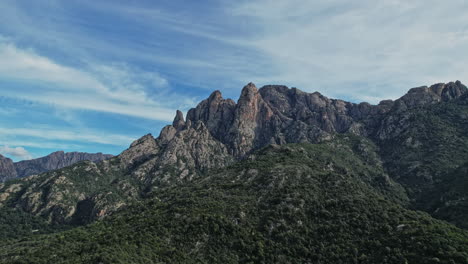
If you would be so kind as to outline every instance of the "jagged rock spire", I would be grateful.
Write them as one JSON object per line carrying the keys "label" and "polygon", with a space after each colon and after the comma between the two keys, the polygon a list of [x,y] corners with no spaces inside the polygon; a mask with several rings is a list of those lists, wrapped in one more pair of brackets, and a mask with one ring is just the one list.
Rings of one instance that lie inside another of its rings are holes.
{"label": "jagged rock spire", "polygon": [[179,110],[177,110],[176,113],[176,115],[173,121],[173,127],[179,130],[180,129],[182,129],[185,125],[184,117],[182,112]]}
{"label": "jagged rock spire", "polygon": [[216,91],[212,92],[208,99],[209,101],[220,100],[222,99],[222,95],[220,91],[218,90],[214,90]]}
{"label": "jagged rock spire", "polygon": [[244,100],[250,100],[258,94],[258,90],[254,83],[251,82],[244,86],[241,92],[241,97],[240,95],[239,101]]}

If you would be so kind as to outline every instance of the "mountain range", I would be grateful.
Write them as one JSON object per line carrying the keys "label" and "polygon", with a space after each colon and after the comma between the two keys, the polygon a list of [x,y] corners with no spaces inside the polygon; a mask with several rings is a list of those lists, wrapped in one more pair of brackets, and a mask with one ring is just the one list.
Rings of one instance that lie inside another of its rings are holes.
{"label": "mountain range", "polygon": [[[172,124],[164,127],[156,138],[149,134],[137,140],[119,155],[99,162],[88,161],[24,178],[9,180],[0,185],[1,228],[0,263],[298,263],[468,263],[468,89],[460,81],[413,88],[396,101],[386,100],[376,105],[365,103],[356,104],[278,85],[268,85],[259,89],[251,82],[244,87],[237,102],[224,98],[217,90],[184,115],[178,110]],[[0,168],[4,171],[15,171],[15,167],[3,162]]]}
{"label": "mountain range", "polygon": [[97,162],[111,158],[114,155],[98,153],[93,154],[81,152],[72,152],[66,153],[62,151],[57,151],[46,156],[34,159],[14,162],[10,159],[0,155],[0,182],[17,177],[20,178],[62,168],[71,165],[80,161],[88,160],[93,162]]}

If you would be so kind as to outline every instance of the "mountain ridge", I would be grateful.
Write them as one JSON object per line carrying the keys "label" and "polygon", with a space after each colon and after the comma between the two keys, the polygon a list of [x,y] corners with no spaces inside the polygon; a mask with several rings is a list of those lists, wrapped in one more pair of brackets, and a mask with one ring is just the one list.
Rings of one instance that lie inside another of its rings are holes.
{"label": "mountain ridge", "polygon": [[43,157],[15,162],[11,161],[11,159],[0,156],[0,182],[3,181],[14,178],[20,178],[53,170],[62,168],[73,164],[80,161],[86,160],[95,161],[95,162],[111,158],[113,155],[109,154],[78,152],[72,152],[56,151]]}
{"label": "mountain ridge", "polygon": [[[22,181],[3,186],[2,190],[6,198],[0,200],[4,204],[13,199],[17,205],[27,211],[46,216],[50,221],[67,222],[72,221],[82,213],[89,216],[90,221],[99,219],[133,200],[138,200],[163,188],[188,182],[211,170],[228,166],[239,160],[248,158],[254,151],[271,144],[282,145],[290,143],[319,143],[332,140],[337,135],[347,133],[374,140],[377,144],[371,155],[381,156],[382,143],[398,136],[405,129],[411,126],[406,117],[407,113],[440,104],[445,104],[458,100],[467,94],[467,89],[460,81],[443,84],[439,84],[411,89],[407,94],[394,101],[383,101],[376,105],[365,103],[356,104],[336,99],[330,99],[318,93],[306,93],[296,88],[289,89],[285,86],[271,85],[257,89],[253,83],[249,83],[243,88],[237,103],[230,99],[224,99],[219,91],[214,91],[210,96],[188,111],[186,120],[181,112],[177,110],[173,123],[164,127],[156,139],[150,133],[135,141],[119,155],[101,163],[88,162],[35,177],[33,185]],[[97,186],[90,191],[85,189],[75,190],[73,186],[80,185],[79,181],[95,179],[105,186]],[[384,154],[385,159],[378,157],[378,163],[389,164],[392,157]],[[67,193],[68,200],[64,204],[62,190]],[[39,196],[55,198],[40,202]],[[396,174],[391,172],[388,177],[399,180]],[[78,173],[89,176],[80,178]],[[106,189],[109,184],[112,191]],[[81,203],[87,207],[77,205]],[[81,208],[87,212],[80,212]]]}
{"label": "mountain ridge", "polygon": [[[318,142],[323,138],[329,137],[331,133],[340,133],[349,132],[366,136],[375,133],[374,123],[379,122],[379,116],[392,112],[400,112],[426,105],[454,100],[466,94],[468,90],[460,81],[445,84],[441,83],[428,87],[424,86],[410,89],[405,95],[395,101],[389,100],[382,101],[377,105],[373,105],[363,102],[358,104],[348,102],[338,99],[330,99],[317,92],[307,93],[295,88],[290,88],[280,85],[266,85],[259,89],[251,82],[243,88],[237,103],[230,99],[224,99],[218,90],[214,91],[208,98],[200,102],[196,107],[189,110],[185,122],[182,112],[177,111],[173,124],[163,128],[158,138],[172,138],[174,134],[183,130],[186,124],[202,121],[215,139],[226,145],[233,156],[239,158],[247,154],[248,152],[268,144],[278,144],[304,142]],[[294,125],[293,132],[284,130]]]}

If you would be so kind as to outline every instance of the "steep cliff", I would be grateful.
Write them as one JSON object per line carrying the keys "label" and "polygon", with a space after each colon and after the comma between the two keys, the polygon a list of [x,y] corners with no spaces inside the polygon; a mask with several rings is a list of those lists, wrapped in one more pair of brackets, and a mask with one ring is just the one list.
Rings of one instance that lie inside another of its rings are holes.
{"label": "steep cliff", "polygon": [[0,156],[0,182],[10,178],[14,178],[17,177],[17,172],[16,172],[14,164],[12,160],[1,155]]}

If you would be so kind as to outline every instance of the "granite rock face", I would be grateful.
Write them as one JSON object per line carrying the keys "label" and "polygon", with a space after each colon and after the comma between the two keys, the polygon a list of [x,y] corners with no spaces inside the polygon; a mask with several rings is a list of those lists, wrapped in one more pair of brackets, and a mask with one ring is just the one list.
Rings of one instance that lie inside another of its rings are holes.
{"label": "granite rock face", "polygon": [[200,121],[204,123],[206,127],[215,138],[220,141],[224,143],[224,139],[228,137],[229,130],[233,122],[234,118],[234,113],[236,108],[236,104],[233,100],[229,99],[223,99],[220,91],[214,91],[209,97],[208,99],[204,100],[198,104],[195,108],[189,110],[187,114],[187,123],[190,123]]}
{"label": "granite rock face", "polygon": [[429,87],[425,86],[410,89],[408,93],[397,100],[388,103],[390,109],[386,115],[375,117],[373,117],[375,125],[368,130],[372,130],[373,137],[377,140],[381,141],[390,139],[398,136],[409,127],[411,126],[410,114],[410,110],[416,109],[424,106],[431,105],[441,102],[448,102],[468,95],[468,88],[459,81],[458,81],[445,84],[443,83],[436,84]]}
{"label": "granite rock face", "polygon": [[[224,99],[219,91],[214,92],[194,108],[188,111],[186,121],[181,112],[177,111],[173,124],[165,127],[157,140],[160,144],[175,148],[174,140],[185,146],[177,136],[184,134],[186,130],[194,129],[204,135],[207,129],[209,135],[202,136],[199,141],[213,140],[222,144],[224,148],[218,148],[224,157],[225,151],[235,159],[242,159],[252,152],[269,144],[279,144],[309,142],[313,143],[329,139],[336,133],[351,133],[363,136],[387,137],[385,131],[392,130],[391,117],[399,113],[425,105],[453,100],[467,93],[467,88],[458,81],[445,84],[436,84],[430,87],[422,87],[410,89],[406,95],[395,101],[385,100],[376,105],[365,103],[357,104],[335,99],[330,99],[317,92],[313,93],[307,93],[295,88],[277,85],[268,85],[259,89],[252,83],[247,84],[243,89],[237,103],[230,99]],[[204,160],[194,160],[193,166],[200,168],[213,166],[204,164]],[[193,125],[200,122],[204,124],[195,129]]]}
{"label": "granite rock face", "polygon": [[435,84],[429,87],[425,86],[410,89],[408,93],[395,102],[394,111],[403,111],[409,109],[411,109],[425,105],[432,104],[440,102],[446,102],[460,97],[467,92],[467,88],[459,81],[444,84],[444,83]]}
{"label": "granite rock face", "polygon": [[159,147],[154,138],[151,134],[148,134],[133,142],[128,149],[124,151],[119,155],[122,165],[126,168],[131,168],[146,161],[151,158],[155,156],[159,151]]}
{"label": "granite rock face", "polygon": [[[354,106],[337,100],[333,101],[317,94],[308,94],[296,89],[289,89],[284,86],[266,86],[258,90],[254,84],[250,83],[243,88],[237,104],[229,99],[223,99],[219,91],[215,91],[208,99],[203,101],[195,108],[188,111],[186,122],[193,122],[202,121],[213,137],[225,145],[231,155],[236,158],[243,158],[251,152],[269,144],[282,144],[294,142],[317,141],[328,136],[332,132],[338,131],[343,132],[351,127],[351,117],[345,118],[348,110],[342,108]],[[336,107],[343,113],[334,113]]]}
{"label": "granite rock face", "polygon": [[[202,172],[212,168],[219,168],[230,164],[233,160],[226,147],[212,136],[204,123],[199,121],[193,123],[189,122],[178,132],[174,136],[167,144],[163,145],[163,150],[160,154],[157,161],[157,170],[155,170],[156,181],[164,180],[164,176],[160,179],[159,175],[164,174],[164,168],[170,167],[178,176],[176,180],[192,179],[198,172]],[[165,135],[162,133],[158,141]],[[166,178],[172,176],[167,173]]]}
{"label": "granite rock face", "polygon": [[182,112],[177,111],[173,123],[163,128],[157,138],[148,135],[138,140],[119,156],[122,162],[128,167],[134,166],[137,159],[139,164],[133,172],[134,176],[148,182],[167,183],[191,178],[200,172],[213,168],[226,166],[236,160],[243,159],[253,151],[270,144],[279,144],[308,142],[313,143],[331,139],[336,133],[349,133],[372,137],[377,136],[385,137],[385,131],[392,127],[388,120],[396,113],[427,104],[454,99],[466,93],[466,88],[459,82],[444,84],[439,84],[429,87],[411,89],[408,94],[395,101],[386,100],[376,105],[365,103],[357,104],[328,98],[317,92],[307,93],[295,88],[291,89],[285,86],[269,85],[259,89],[251,82],[243,88],[237,103],[230,99],[224,99],[219,91],[215,91],[206,99],[202,101],[194,108],[189,110],[185,119]]}
{"label": "granite rock face", "polygon": [[173,125],[169,125],[163,128],[158,138],[154,138],[150,135],[145,136],[136,141],[118,157],[123,167],[127,169],[129,173],[140,181],[150,185],[164,185],[175,182],[189,180],[200,173],[212,168],[217,168],[225,166],[233,162],[234,158],[229,154],[225,145],[213,137],[208,129],[206,124],[199,120],[194,122],[184,122],[182,113],[178,111],[174,120]]}

